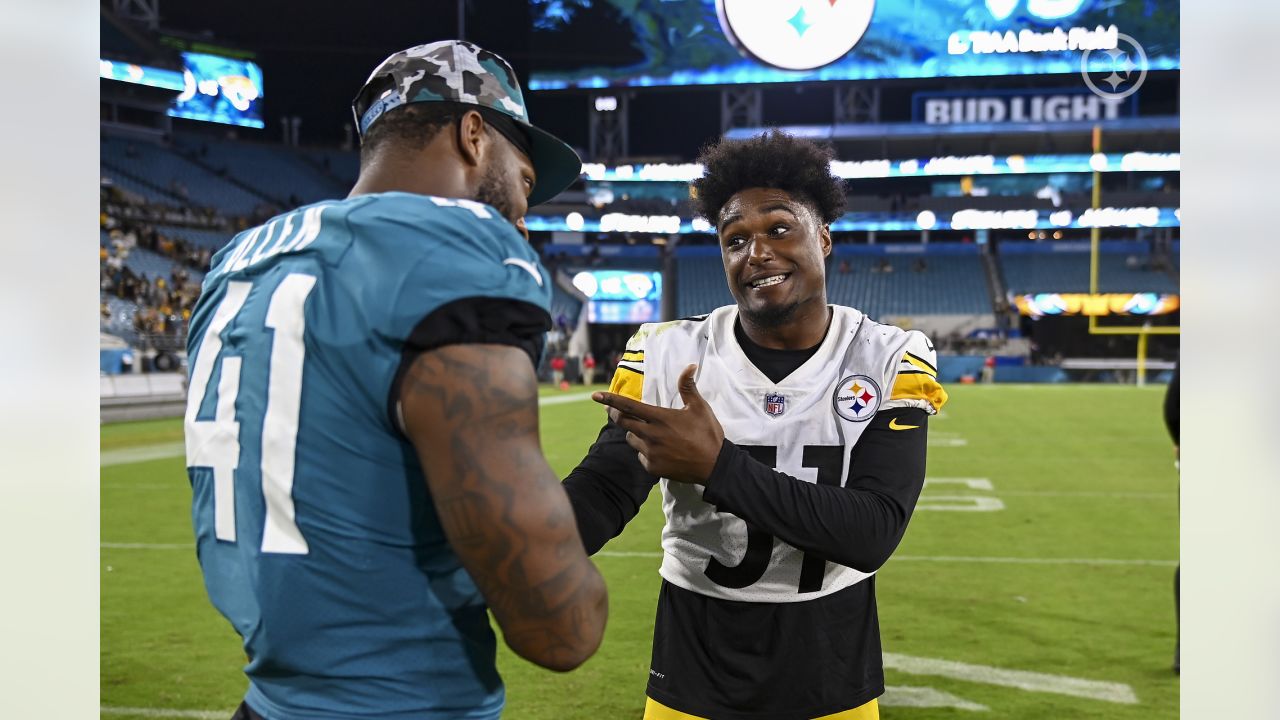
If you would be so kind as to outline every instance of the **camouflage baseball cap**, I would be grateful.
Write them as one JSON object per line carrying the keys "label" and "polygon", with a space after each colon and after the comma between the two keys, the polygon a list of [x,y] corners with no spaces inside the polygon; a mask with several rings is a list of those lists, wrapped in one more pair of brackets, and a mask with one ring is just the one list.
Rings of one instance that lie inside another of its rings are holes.
{"label": "camouflage baseball cap", "polygon": [[581,174],[581,160],[574,150],[562,140],[530,123],[520,86],[513,69],[503,58],[466,41],[454,40],[419,45],[393,54],[382,62],[369,77],[353,102],[356,125],[361,139],[381,116],[398,106],[418,102],[445,102],[475,105],[488,121],[528,155],[538,177],[529,199],[530,206],[549,200],[570,185]]}

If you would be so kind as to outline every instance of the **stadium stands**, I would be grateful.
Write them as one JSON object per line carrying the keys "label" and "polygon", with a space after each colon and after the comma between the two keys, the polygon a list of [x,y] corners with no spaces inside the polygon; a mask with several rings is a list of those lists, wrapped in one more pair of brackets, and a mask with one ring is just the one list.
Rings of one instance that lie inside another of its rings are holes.
{"label": "stadium stands", "polygon": [[319,148],[307,148],[298,150],[302,157],[316,167],[329,174],[338,182],[344,186],[344,192],[354,184],[359,173],[359,154],[356,150],[346,151],[337,149]]}
{"label": "stadium stands", "polygon": [[722,305],[733,304],[733,299],[726,285],[722,261],[718,255],[707,257],[681,257],[677,264],[677,314],[681,317],[685,317],[707,313]]}
{"label": "stadium stands", "polygon": [[108,179],[110,184],[126,192],[137,196],[147,202],[166,205],[174,204],[177,200],[176,196],[135,180],[119,172],[102,167],[102,177]]}
{"label": "stadium stands", "polygon": [[230,231],[203,230],[178,226],[162,225],[155,229],[167,236],[184,240],[191,243],[217,251],[229,242],[234,233]]}
{"label": "stadium stands", "polygon": [[328,176],[287,148],[250,142],[224,140],[203,136],[176,136],[175,146],[194,161],[224,173],[252,187],[264,196],[282,204],[292,206],[345,196],[349,187],[334,177]]}
{"label": "stadium stands", "polygon": [[101,161],[113,179],[125,174],[138,185],[141,178],[154,189],[178,197],[186,196],[191,202],[203,206],[208,206],[232,215],[248,215],[268,201],[218,176],[163,147],[143,141],[135,141],[103,135],[101,139]]}
{"label": "stadium stands", "polygon": [[103,291],[100,295],[100,302],[105,304],[108,311],[100,324],[102,330],[123,339],[131,345],[136,345],[138,341],[138,334],[134,328],[134,320],[139,308],[137,304]]}
{"label": "stadium stands", "polygon": [[186,267],[182,267],[173,259],[140,247],[136,247],[128,252],[124,265],[140,276],[153,280],[158,278],[171,279],[175,271],[180,267],[188,274],[190,281],[198,284],[203,278],[202,272]]}
{"label": "stadium stands", "polygon": [[[980,256],[976,253],[903,255],[841,252],[854,249],[837,247],[837,252],[829,263],[827,273],[828,298],[830,302],[855,307],[874,318],[889,316],[921,314],[983,314],[992,312]],[[683,316],[701,314],[734,301],[725,283],[722,263],[718,255],[681,257],[678,263],[678,315]],[[918,258],[924,260],[923,269],[914,269]],[[842,261],[848,261],[848,272],[842,272]],[[862,250],[880,250],[863,246]]]}
{"label": "stadium stands", "polygon": [[[873,318],[889,316],[928,314],[984,314],[992,311],[980,256],[976,254],[962,255],[901,255],[837,257],[827,272],[829,302],[856,307]],[[850,260],[850,271],[845,273],[840,272],[840,261]],[[913,269],[920,260],[924,263],[921,269]]]}
{"label": "stadium stands", "polygon": [[[1048,292],[1089,292],[1090,256],[1087,243],[1046,243],[1038,247],[1024,243],[1008,243],[1001,246],[1000,259],[1009,291],[1016,294]],[[1104,243],[1100,254],[1099,287],[1100,292],[1143,292],[1178,293],[1178,284],[1170,274],[1158,268],[1145,244],[1133,242]]]}
{"label": "stadium stands", "polygon": [[164,256],[136,246],[129,252],[124,261],[124,265],[140,276],[153,280],[159,278],[170,278],[175,268],[175,264],[173,260]]}

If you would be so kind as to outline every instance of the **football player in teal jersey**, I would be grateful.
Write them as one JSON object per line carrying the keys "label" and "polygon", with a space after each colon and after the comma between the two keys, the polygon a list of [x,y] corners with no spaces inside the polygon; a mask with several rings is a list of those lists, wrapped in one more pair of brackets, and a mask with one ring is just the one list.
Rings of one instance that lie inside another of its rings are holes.
{"label": "football player in teal jersey", "polygon": [[362,140],[360,177],[349,198],[301,207],[238,235],[214,259],[191,323],[189,396],[185,427],[197,551],[209,597],[242,637],[250,686],[236,718],[277,720],[499,718],[505,697],[495,665],[496,642],[486,610],[491,610],[512,650],[538,665],[565,672],[583,663],[600,643],[608,607],[604,582],[585,554],[567,498],[540,451],[535,369],[549,321],[550,277],[522,233],[526,208],[560,193],[580,172],[580,161],[568,145],[530,124],[515,74],[503,59],[470,43],[451,41],[418,46],[392,55],[375,70],[353,103]]}

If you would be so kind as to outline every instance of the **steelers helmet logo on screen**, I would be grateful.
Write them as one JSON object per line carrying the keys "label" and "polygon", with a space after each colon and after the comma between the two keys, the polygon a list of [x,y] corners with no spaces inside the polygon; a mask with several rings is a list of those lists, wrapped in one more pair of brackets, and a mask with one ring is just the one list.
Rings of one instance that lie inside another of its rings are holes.
{"label": "steelers helmet logo on screen", "polygon": [[876,0],[717,0],[717,9],[722,29],[729,40],[742,52],[768,65],[787,70],[811,70],[834,62],[848,53],[862,38],[871,21]]}
{"label": "steelers helmet logo on screen", "polygon": [[881,391],[878,384],[867,375],[853,375],[843,378],[833,391],[833,406],[835,411],[841,418],[853,422],[865,422],[875,415],[881,402]]}

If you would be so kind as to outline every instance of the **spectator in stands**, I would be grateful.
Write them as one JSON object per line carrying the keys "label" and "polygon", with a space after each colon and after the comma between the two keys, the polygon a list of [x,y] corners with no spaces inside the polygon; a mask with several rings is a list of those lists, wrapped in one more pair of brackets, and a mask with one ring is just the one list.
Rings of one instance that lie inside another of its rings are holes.
{"label": "spectator in stands", "polygon": [[927,260],[922,256],[915,259],[912,265],[913,272],[922,273],[927,271]]}
{"label": "spectator in stands", "polygon": [[584,385],[594,384],[595,378],[596,362],[592,353],[587,352],[581,361],[581,365],[583,380]]}
{"label": "spectator in stands", "polygon": [[851,267],[849,261],[846,259],[841,259],[837,269],[838,273],[843,274],[849,274],[851,271]]}

